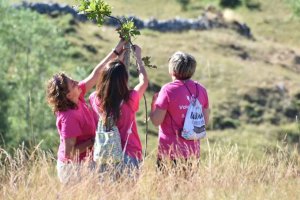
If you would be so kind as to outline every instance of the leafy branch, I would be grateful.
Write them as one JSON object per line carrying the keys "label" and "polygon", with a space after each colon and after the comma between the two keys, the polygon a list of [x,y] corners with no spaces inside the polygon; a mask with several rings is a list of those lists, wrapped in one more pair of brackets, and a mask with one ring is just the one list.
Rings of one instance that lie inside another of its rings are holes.
{"label": "leafy branch", "polygon": [[86,14],[89,19],[96,21],[99,26],[103,25],[105,21],[105,17],[107,17],[111,18],[115,20],[119,23],[120,27],[117,30],[121,38],[125,39],[126,41],[130,42],[131,37],[135,37],[136,35],[140,35],[140,32],[134,24],[133,21],[127,20],[124,21],[126,22],[122,22],[119,18],[111,16],[111,7],[106,3],[102,0],[77,0],[79,4],[78,8],[79,12]]}
{"label": "leafy branch", "polygon": [[[111,7],[105,2],[102,0],[77,0],[78,4],[79,2],[78,11],[81,13],[86,14],[88,18],[94,21],[99,25],[97,26],[101,26],[103,25],[105,21],[105,17],[108,17],[115,20],[119,23],[119,29],[118,27],[116,31],[119,33],[119,36],[130,43],[132,48],[133,45],[131,41],[131,38],[141,34],[140,33],[140,32],[137,28],[132,20],[124,19],[126,20],[122,21],[118,18],[111,15],[112,11],[111,12]],[[143,60],[146,67],[153,68],[158,68],[154,65],[150,65],[150,57],[143,57],[142,60]]]}
{"label": "leafy branch", "polygon": [[150,67],[148,68],[153,68],[157,69],[157,66],[156,65],[152,65],[150,61],[151,57],[147,56],[145,57],[143,57],[142,60],[144,62],[145,66]]}
{"label": "leafy branch", "polygon": [[102,26],[104,23],[105,16],[110,16],[111,14],[111,8],[108,4],[101,0],[77,0],[79,4],[78,8],[79,12],[86,14],[89,19],[94,20],[96,21],[99,26]]}
{"label": "leafy branch", "polygon": [[117,31],[121,37],[125,39],[126,41],[130,41],[131,37],[135,37],[136,35],[140,35],[140,32],[134,24],[134,22],[130,20],[126,20],[126,22],[121,24],[121,25],[117,30]]}

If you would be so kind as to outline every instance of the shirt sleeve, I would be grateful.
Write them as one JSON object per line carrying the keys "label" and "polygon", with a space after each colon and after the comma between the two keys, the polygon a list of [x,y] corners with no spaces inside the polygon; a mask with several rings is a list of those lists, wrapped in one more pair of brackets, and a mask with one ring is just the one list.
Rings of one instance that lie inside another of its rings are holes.
{"label": "shirt sleeve", "polygon": [[164,86],[163,86],[160,91],[157,98],[155,103],[156,107],[163,110],[167,110],[168,107],[170,102],[167,90],[168,89]]}
{"label": "shirt sleeve", "polygon": [[80,124],[78,120],[74,114],[72,113],[63,113],[61,117],[61,136],[64,138],[72,138],[77,137],[81,135],[81,131]]}
{"label": "shirt sleeve", "polygon": [[84,100],[84,97],[86,93],[86,83],[84,81],[80,81],[82,82],[79,82],[78,86],[79,84],[79,86],[82,91],[79,98],[82,100]]}
{"label": "shirt sleeve", "polygon": [[205,101],[204,102],[203,108],[208,109],[209,107],[209,101],[207,91],[205,88],[203,88],[204,98]]}
{"label": "shirt sleeve", "polygon": [[135,90],[131,90],[129,97],[129,104],[133,111],[136,112],[138,111],[139,107],[139,100],[140,100],[138,92]]}
{"label": "shirt sleeve", "polygon": [[96,97],[97,99],[96,94],[96,92],[93,92],[89,97],[89,102],[92,109],[94,119],[96,124],[98,123],[98,112],[97,110],[98,108],[96,104]]}

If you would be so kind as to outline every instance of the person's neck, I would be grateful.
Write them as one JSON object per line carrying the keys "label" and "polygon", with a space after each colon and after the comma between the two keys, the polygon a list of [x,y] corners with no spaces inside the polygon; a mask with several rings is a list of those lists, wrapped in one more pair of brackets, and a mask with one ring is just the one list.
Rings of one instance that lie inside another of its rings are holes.
{"label": "person's neck", "polygon": [[178,79],[174,76],[172,76],[172,80],[173,82],[176,81],[180,81],[184,83],[185,83],[189,80],[191,79],[181,80]]}
{"label": "person's neck", "polygon": [[79,98],[74,98],[70,100],[77,105],[78,105],[79,101]]}

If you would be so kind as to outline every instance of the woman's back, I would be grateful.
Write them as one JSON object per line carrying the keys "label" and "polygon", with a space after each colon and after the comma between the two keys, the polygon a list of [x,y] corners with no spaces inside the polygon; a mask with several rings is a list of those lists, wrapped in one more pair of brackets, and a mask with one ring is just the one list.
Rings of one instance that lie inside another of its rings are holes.
{"label": "woman's back", "polygon": [[186,158],[190,156],[190,154],[200,155],[199,141],[192,141],[183,139],[180,135],[180,131],[183,127],[184,122],[186,113],[189,106],[189,102],[190,94],[188,88],[194,96],[198,96],[198,99],[201,104],[203,108],[208,108],[208,99],[206,89],[200,84],[196,82],[191,80],[184,81],[176,80],[163,86],[159,94],[155,104],[158,109],[166,110],[167,112],[165,117],[163,121],[159,127],[159,156],[165,154],[170,154],[171,158],[178,157],[182,157],[182,156]]}
{"label": "woman's back", "polygon": [[[142,158],[142,148],[137,129],[135,114],[138,110],[140,97],[141,99],[148,85],[148,78],[142,60],[140,47],[135,45],[133,47],[136,58],[139,77],[139,83],[134,88],[134,90],[129,90],[128,83],[129,76],[126,67],[122,61],[118,60],[109,63],[102,71],[97,85],[96,92],[91,95],[90,101],[93,106],[95,113],[100,113],[101,119],[106,127],[109,127],[111,120],[117,125],[121,138],[121,142],[123,149],[125,152],[123,161],[125,165],[131,165],[138,168]],[[96,115],[96,124],[98,121]]]}
{"label": "woman's back", "polygon": [[[126,142],[127,141],[128,141],[126,147],[125,153],[132,157],[139,158],[137,159],[142,159],[142,147],[138,134],[136,122],[135,114],[138,110],[139,106],[139,96],[136,90],[130,90],[129,97],[128,101],[126,102],[123,101],[121,104],[120,111],[120,117],[116,124],[119,130],[121,139],[122,148],[124,149]],[[98,123],[99,117],[98,115],[100,102],[97,97],[96,92],[94,92],[90,95],[89,100],[94,112],[94,116],[96,123]]]}

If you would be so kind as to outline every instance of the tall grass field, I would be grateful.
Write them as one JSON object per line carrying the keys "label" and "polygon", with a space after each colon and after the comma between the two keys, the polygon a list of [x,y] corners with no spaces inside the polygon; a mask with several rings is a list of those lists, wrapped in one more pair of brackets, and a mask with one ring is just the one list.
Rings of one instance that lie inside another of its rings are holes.
{"label": "tall grass field", "polygon": [[[1,162],[0,174],[1,178],[0,199],[7,199],[120,199],[128,200],[137,199],[244,199],[284,199],[295,200],[300,198],[299,187],[300,189],[300,156],[297,150],[288,150],[287,148],[278,146],[275,153],[267,153],[260,159],[255,159],[251,153],[245,154],[241,153],[238,146],[232,146],[216,145],[210,146],[206,144],[210,147],[203,153],[200,164],[192,160],[190,161],[188,171],[182,169],[187,168],[186,164],[179,163],[176,168],[166,165],[167,172],[160,172],[155,166],[154,154],[145,159],[139,171],[139,175],[133,174],[129,176],[125,173],[118,180],[113,180],[109,177],[99,179],[98,174],[92,171],[87,170],[83,170],[81,180],[72,182],[66,185],[61,184],[56,176],[54,156],[50,152],[41,151],[38,147],[31,152],[22,148],[17,149],[13,155],[9,154],[2,149],[0,154]],[[204,140],[203,143],[208,143],[208,140]]]}

